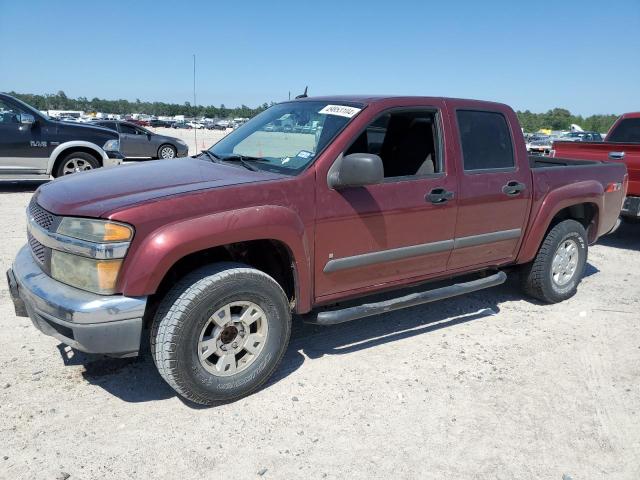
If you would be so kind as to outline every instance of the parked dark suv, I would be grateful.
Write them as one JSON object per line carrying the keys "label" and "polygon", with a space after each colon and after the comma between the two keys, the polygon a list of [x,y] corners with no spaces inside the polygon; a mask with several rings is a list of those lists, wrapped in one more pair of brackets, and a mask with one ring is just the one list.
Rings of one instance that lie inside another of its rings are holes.
{"label": "parked dark suv", "polygon": [[177,157],[185,157],[188,153],[188,145],[183,141],[173,137],[156,134],[138,125],[128,122],[109,120],[94,121],[93,124],[108,128],[119,132],[120,136],[120,151],[127,158],[152,158],[169,159]]}
{"label": "parked dark suv", "polygon": [[101,127],[84,124],[58,121],[51,119],[36,109],[9,95],[0,93],[0,180],[28,180],[49,179],[51,175],[57,177],[75,172],[120,164],[123,158],[119,151],[119,137],[117,133]]}

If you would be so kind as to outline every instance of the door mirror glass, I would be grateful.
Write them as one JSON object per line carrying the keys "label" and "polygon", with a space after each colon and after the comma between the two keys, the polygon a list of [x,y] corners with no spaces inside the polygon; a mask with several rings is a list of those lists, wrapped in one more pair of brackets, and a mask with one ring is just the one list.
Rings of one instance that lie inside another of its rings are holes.
{"label": "door mirror glass", "polygon": [[384,179],[384,171],[382,161],[378,155],[366,153],[354,153],[343,157],[336,162],[334,164],[329,171],[328,178],[328,186],[337,190],[343,188],[364,186],[382,183]]}
{"label": "door mirror glass", "polygon": [[21,114],[20,115],[20,124],[26,126],[32,125],[35,121],[35,117],[32,115],[27,113],[23,113]]}

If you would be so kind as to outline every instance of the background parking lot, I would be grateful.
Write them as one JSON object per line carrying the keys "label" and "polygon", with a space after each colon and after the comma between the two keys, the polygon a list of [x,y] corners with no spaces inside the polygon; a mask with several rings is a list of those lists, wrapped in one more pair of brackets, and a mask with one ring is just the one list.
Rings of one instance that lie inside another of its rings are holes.
{"label": "background parking lot", "polygon": [[[591,249],[585,278],[574,299],[550,307],[529,302],[512,283],[459,298],[328,328],[296,324],[289,349],[278,372],[260,392],[233,403],[207,409],[182,402],[158,375],[148,355],[136,360],[116,360],[74,352],[34,329],[28,319],[15,317],[6,284],[0,283],[0,478],[56,478],[66,472],[73,478],[373,478],[562,478],[563,473],[575,479],[640,477],[640,225],[626,225]],[[25,208],[36,185],[0,185],[0,216],[4,229],[0,252],[0,265],[5,271],[25,240]],[[184,138],[193,137],[193,131],[180,131]]]}

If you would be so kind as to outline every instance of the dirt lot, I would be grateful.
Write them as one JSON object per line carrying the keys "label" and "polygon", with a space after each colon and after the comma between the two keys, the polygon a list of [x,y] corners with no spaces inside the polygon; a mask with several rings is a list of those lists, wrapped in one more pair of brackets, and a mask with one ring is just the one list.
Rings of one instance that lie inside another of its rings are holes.
{"label": "dirt lot", "polygon": [[[135,360],[114,360],[66,351],[55,339],[38,334],[28,319],[15,317],[4,280],[0,285],[0,479],[31,479],[78,478],[190,478],[370,479],[374,478],[531,479],[640,479],[640,225],[627,225],[590,250],[588,271],[576,297],[562,304],[547,307],[525,300],[513,284],[451,300],[324,329],[297,324],[283,365],[265,388],[247,399],[214,408],[201,408],[182,402],[160,378],[148,356]],[[25,242],[24,210],[34,186],[0,186],[0,215],[4,232],[0,250],[0,268],[7,269],[20,246]]]}

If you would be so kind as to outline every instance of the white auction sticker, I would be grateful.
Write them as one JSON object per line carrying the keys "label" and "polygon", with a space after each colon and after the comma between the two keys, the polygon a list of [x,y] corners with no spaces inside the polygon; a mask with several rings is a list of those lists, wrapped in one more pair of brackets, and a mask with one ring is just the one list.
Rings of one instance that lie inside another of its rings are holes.
{"label": "white auction sticker", "polygon": [[361,109],[355,107],[340,105],[328,105],[318,112],[320,114],[325,114],[341,116],[347,118],[351,118],[361,111]]}

